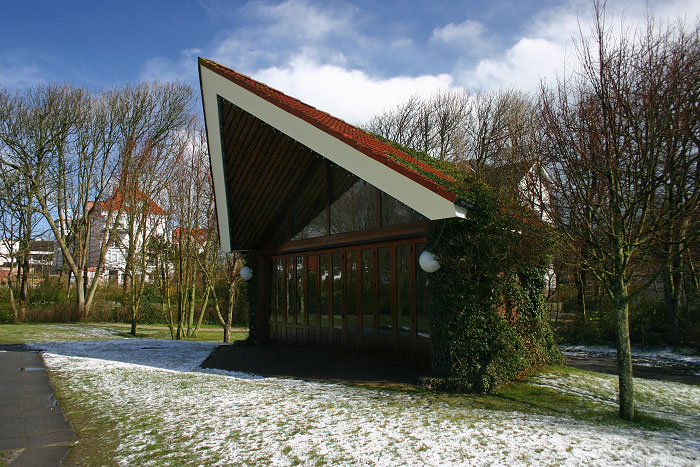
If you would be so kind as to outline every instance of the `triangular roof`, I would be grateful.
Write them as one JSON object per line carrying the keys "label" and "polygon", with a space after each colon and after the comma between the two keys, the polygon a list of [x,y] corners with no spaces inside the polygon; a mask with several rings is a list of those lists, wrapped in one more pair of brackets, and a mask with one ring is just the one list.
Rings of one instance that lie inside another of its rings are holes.
{"label": "triangular roof", "polygon": [[[232,249],[250,248],[252,244],[251,235],[260,234],[262,227],[237,228],[231,225],[231,219],[246,223],[249,215],[269,207],[271,216],[281,207],[280,203],[264,204],[256,201],[262,195],[275,196],[281,193],[260,192],[253,196],[235,191],[230,185],[244,183],[252,188],[265,177],[275,176],[278,184],[287,182],[276,175],[284,170],[303,171],[302,167],[290,168],[285,166],[285,160],[266,162],[263,158],[273,153],[295,153],[306,151],[316,157],[320,156],[345,169],[409,206],[429,219],[439,219],[465,215],[466,211],[457,193],[449,188],[456,181],[441,171],[374,137],[360,129],[253,79],[210,60],[199,58],[200,83],[209,145],[221,244],[226,249],[230,245]],[[261,158],[253,162],[229,161],[233,158]],[[295,196],[295,190],[287,191],[280,190],[283,196]],[[260,138],[269,138],[271,148],[260,142]],[[255,211],[252,206],[257,202]]]}

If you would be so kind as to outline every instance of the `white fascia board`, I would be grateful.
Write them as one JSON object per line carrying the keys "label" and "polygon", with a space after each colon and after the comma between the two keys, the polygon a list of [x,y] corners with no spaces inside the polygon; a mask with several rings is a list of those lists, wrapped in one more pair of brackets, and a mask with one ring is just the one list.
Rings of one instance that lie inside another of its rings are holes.
{"label": "white fascia board", "polygon": [[[217,206],[226,207],[226,202],[218,114],[217,94],[225,99],[308,147],[319,154],[409,206],[429,219],[434,220],[465,215],[464,210],[433,191],[360,152],[356,149],[322,130],[282,109],[214,72],[200,65],[202,89],[208,125],[210,150]],[[222,245],[229,245],[229,237],[227,209],[220,209],[218,215]]]}
{"label": "white fascia board", "polygon": [[200,65],[200,70],[202,94],[209,147],[211,167],[214,185],[214,192],[216,207],[220,245],[225,252],[231,252],[230,228],[228,215],[229,209],[227,197],[224,169],[219,114],[217,98],[217,91],[211,82],[210,77],[213,73]]}

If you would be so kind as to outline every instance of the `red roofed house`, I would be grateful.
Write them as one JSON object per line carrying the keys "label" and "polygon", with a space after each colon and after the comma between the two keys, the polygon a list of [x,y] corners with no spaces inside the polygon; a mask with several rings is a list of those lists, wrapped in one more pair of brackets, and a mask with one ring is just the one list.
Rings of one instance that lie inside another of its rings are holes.
{"label": "red roofed house", "polygon": [[215,194],[220,240],[224,250],[254,250],[258,255],[253,279],[257,287],[256,332],[259,340],[297,346],[364,359],[427,370],[431,367],[430,329],[428,319],[427,274],[420,269],[417,259],[425,246],[425,232],[429,221],[464,216],[469,205],[446,187],[453,181],[449,176],[345,122],[219,64],[199,58],[199,71]]}
{"label": "red roofed house", "polygon": [[[101,245],[105,229],[110,228],[107,224],[110,212],[117,212],[121,210],[121,214],[117,219],[116,233],[106,252],[105,263],[102,273],[103,278],[123,283],[126,266],[126,258],[130,235],[137,239],[137,250],[145,228],[147,237],[164,235],[165,231],[165,211],[154,201],[138,189],[135,194],[139,207],[147,206],[148,210],[145,225],[129,225],[126,207],[122,205],[124,198],[115,187],[115,193],[105,201],[97,202],[91,215],[92,223],[90,233],[88,271],[89,276],[94,276],[98,264]],[[54,270],[60,270],[63,266],[63,256],[57,242],[54,247]]]}

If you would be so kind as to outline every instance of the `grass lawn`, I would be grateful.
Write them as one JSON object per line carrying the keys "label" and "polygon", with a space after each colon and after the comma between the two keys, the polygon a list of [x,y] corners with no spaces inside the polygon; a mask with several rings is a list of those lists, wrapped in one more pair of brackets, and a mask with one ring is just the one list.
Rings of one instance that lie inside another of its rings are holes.
{"label": "grass lawn", "polygon": [[641,420],[632,424],[616,418],[616,377],[567,368],[551,368],[528,380],[507,386],[491,396],[434,394],[420,390],[387,390],[276,378],[259,378],[248,375],[198,368],[215,343],[131,339],[88,342],[61,342],[42,344],[56,394],[81,440],[68,456],[68,465],[420,465],[697,465],[700,461],[697,434],[700,424],[700,387],[652,380],[635,380]]}
{"label": "grass lawn", "polygon": [[[79,323],[75,324],[10,324],[0,325],[0,343],[11,344],[35,342],[118,339],[127,338],[134,338],[171,339],[170,332],[167,326],[160,326],[142,325],[137,328],[137,336],[131,336],[130,331],[130,325],[118,323]],[[191,338],[185,336],[182,340],[217,342],[223,342],[223,331],[222,327],[204,326],[199,329],[197,337]],[[231,335],[231,340],[241,340],[247,338],[247,330],[237,328]]]}

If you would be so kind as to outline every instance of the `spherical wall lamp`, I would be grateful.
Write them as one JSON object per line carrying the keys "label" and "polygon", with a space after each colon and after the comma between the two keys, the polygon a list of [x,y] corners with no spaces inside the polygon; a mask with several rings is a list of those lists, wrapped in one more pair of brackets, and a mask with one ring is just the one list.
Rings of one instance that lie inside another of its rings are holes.
{"label": "spherical wall lamp", "polygon": [[419,257],[419,264],[421,268],[427,273],[431,273],[435,272],[440,269],[441,265],[435,258],[431,252],[426,250],[421,253]]}
{"label": "spherical wall lamp", "polygon": [[253,271],[250,267],[246,266],[243,266],[240,271],[240,275],[243,280],[248,281],[252,279],[253,275]]}

